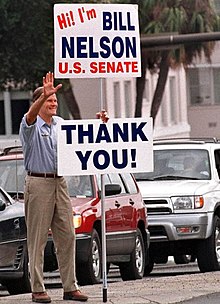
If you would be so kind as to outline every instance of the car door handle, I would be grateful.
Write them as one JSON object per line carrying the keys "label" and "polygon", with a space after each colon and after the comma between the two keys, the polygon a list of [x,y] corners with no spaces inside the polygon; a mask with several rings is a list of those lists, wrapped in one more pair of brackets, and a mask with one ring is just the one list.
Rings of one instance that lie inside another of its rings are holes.
{"label": "car door handle", "polygon": [[14,219],[14,227],[15,229],[19,229],[20,228],[20,224],[19,219]]}
{"label": "car door handle", "polygon": [[131,199],[129,199],[129,204],[131,204],[133,206],[135,202]]}
{"label": "car door handle", "polygon": [[120,203],[117,201],[115,201],[115,205],[118,209],[120,207]]}

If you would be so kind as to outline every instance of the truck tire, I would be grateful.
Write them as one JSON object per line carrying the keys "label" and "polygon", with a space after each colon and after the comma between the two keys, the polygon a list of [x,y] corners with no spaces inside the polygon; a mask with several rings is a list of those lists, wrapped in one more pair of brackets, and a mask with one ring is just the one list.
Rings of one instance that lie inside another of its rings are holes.
{"label": "truck tire", "polygon": [[197,248],[197,259],[199,268],[201,272],[206,272],[219,270],[220,268],[220,264],[219,266],[220,260],[220,220],[218,216],[214,216],[213,223],[213,228],[211,236],[207,239],[199,241]]}
{"label": "truck tire", "polygon": [[119,266],[121,276],[124,281],[130,280],[141,279],[143,278],[145,265],[145,248],[143,238],[141,231],[138,228],[136,232],[135,247],[132,253],[131,252],[131,257],[129,262],[120,263]]}
{"label": "truck tire", "polygon": [[88,285],[100,283],[101,277],[102,265],[101,267],[102,261],[101,244],[99,236],[96,230],[94,229],[93,229],[91,237],[91,241],[88,254],[88,260],[87,262],[82,264],[76,265],[76,276],[79,284],[82,285]]}
{"label": "truck tire", "polygon": [[145,267],[144,274],[144,276],[148,276],[152,271],[154,267],[154,262],[152,258],[151,259],[150,257],[149,262]]}

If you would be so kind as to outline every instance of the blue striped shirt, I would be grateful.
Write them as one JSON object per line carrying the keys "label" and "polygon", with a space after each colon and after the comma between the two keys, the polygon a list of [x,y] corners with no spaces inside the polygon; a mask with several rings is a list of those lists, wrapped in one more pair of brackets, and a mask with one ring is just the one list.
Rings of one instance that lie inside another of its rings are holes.
{"label": "blue striped shirt", "polygon": [[38,115],[35,123],[29,126],[26,121],[26,116],[24,116],[21,122],[19,135],[20,137],[24,154],[24,164],[26,171],[29,171],[37,173],[57,173],[57,122],[64,119],[57,116],[53,116],[51,125],[46,124],[44,120]]}

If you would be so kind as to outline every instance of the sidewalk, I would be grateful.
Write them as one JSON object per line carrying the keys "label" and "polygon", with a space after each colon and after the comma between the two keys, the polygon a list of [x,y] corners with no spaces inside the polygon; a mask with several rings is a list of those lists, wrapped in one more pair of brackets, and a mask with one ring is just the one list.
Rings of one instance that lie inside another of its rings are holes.
{"label": "sidewalk", "polygon": [[[206,295],[220,292],[220,271],[216,272],[206,273],[200,273],[185,275],[175,275],[160,277],[152,276],[141,280],[112,282],[108,283],[107,290],[107,303],[110,304],[156,304],[168,304],[181,303],[182,301]],[[87,294],[89,297],[88,303],[98,304],[103,303],[103,284],[87,286],[82,286],[82,291]],[[0,303],[23,304],[32,303],[31,298],[31,294],[24,294],[22,295],[8,296],[0,298]],[[53,304],[64,303],[81,303],[74,301],[62,301],[62,288],[52,289],[48,290],[48,294],[51,296]]]}

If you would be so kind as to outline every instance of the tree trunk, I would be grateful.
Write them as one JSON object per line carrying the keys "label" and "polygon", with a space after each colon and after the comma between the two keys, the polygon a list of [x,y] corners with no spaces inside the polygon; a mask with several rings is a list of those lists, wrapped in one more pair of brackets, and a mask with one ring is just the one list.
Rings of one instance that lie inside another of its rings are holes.
{"label": "tree trunk", "polygon": [[136,102],[135,113],[135,117],[141,117],[142,115],[142,111],[143,95],[145,87],[145,83],[147,64],[147,59],[144,53],[145,52],[142,52],[141,61],[141,77],[138,77],[136,80]]}
{"label": "tree trunk", "polygon": [[65,82],[64,86],[63,87],[62,93],[63,93],[64,100],[66,103],[68,108],[74,119],[81,119],[81,116],[79,107],[73,92],[72,87],[70,81],[68,82],[70,83]]}
{"label": "tree trunk", "polygon": [[169,51],[163,51],[162,54],[161,58],[159,74],[157,84],[151,106],[151,111],[150,115],[153,119],[153,127],[155,124],[155,120],[162,101],[162,99],[164,92],[167,79],[169,70],[169,65],[168,61]]}

